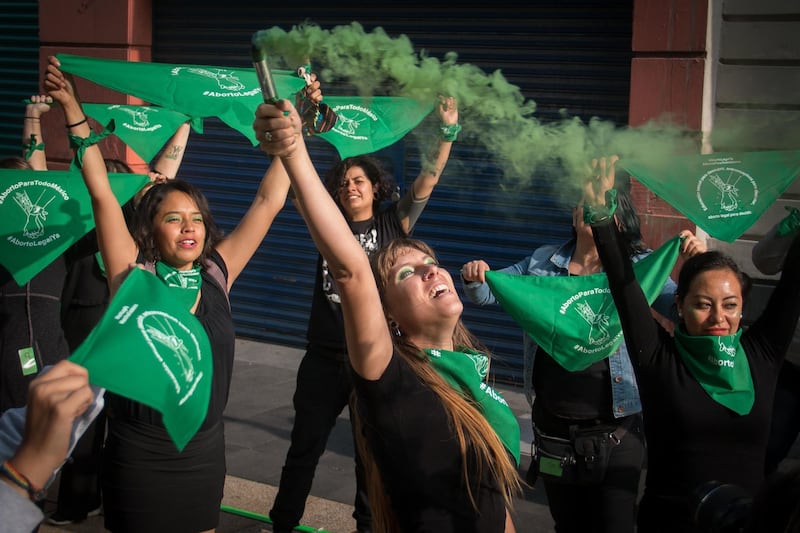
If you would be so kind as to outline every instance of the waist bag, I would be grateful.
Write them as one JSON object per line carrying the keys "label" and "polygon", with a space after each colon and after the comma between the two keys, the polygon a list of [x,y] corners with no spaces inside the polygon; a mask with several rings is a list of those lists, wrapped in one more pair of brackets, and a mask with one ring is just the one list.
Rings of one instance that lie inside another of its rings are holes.
{"label": "waist bag", "polygon": [[570,439],[546,435],[534,427],[534,436],[532,446],[532,463],[526,479],[530,485],[534,484],[539,474],[550,481],[567,484],[586,485],[601,483],[605,477],[610,455],[615,447],[619,445],[627,431],[626,425],[615,426],[604,425],[585,428],[570,427]]}

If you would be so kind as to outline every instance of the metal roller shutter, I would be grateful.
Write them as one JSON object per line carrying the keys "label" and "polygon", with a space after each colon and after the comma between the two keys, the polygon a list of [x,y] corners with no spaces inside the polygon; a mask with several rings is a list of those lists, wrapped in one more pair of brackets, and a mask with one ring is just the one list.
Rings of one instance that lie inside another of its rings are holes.
{"label": "metal roller shutter", "polygon": [[[536,3],[536,7],[516,9],[387,8],[381,9],[345,8],[309,10],[225,5],[183,0],[154,1],[154,32],[153,61],[238,66],[249,65],[249,40],[252,32],[274,26],[288,29],[308,18],[325,29],[358,20],[367,32],[380,25],[390,36],[407,35],[418,49],[440,59],[447,51],[457,51],[460,62],[477,65],[488,73],[500,69],[508,81],[520,87],[526,98],[537,101],[537,116],[544,121],[557,117],[561,108],[584,119],[595,116],[626,125],[630,74],[632,2],[561,1]],[[484,148],[457,142],[448,167],[414,233],[434,246],[454,277],[464,262],[481,257],[496,269],[514,263],[542,244],[565,241],[571,233],[571,218],[557,200],[557,169],[540,173],[524,190],[504,191],[499,185],[501,174]],[[316,253],[301,218],[290,205],[279,215],[262,247],[234,287],[232,300],[238,335],[295,347],[303,347]],[[222,227],[229,231],[244,211],[267,164],[266,157],[234,131],[215,120],[207,120],[204,135],[192,135],[180,175],[203,188]],[[498,306],[482,308],[466,303],[464,320],[495,355],[494,374],[499,381],[522,382],[521,331]],[[419,171],[419,155],[411,142],[400,142],[380,153],[393,163],[395,179],[406,188]],[[312,155],[322,174],[338,156],[323,140],[312,139]]]}
{"label": "metal roller shutter", "polygon": [[38,2],[34,0],[0,1],[0,12],[4,13],[0,21],[0,48],[3,52],[0,56],[0,158],[22,155],[21,140],[24,108],[22,101],[39,91],[39,43]]}

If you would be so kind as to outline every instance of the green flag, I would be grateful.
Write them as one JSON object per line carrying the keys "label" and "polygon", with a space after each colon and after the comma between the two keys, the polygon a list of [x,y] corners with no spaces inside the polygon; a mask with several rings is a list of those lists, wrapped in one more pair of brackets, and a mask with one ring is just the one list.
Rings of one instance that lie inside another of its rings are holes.
{"label": "green flag", "polygon": [[145,161],[151,161],[182,124],[191,120],[193,129],[202,134],[202,119],[192,119],[188,116],[178,112],[155,106],[142,106],[111,104],[100,104],[84,103],[83,108],[85,113],[104,126],[114,121],[114,129],[113,134],[125,143]]}
{"label": "green flag", "polygon": [[[486,271],[486,280],[493,294],[503,308],[530,337],[567,370],[573,372],[582,370],[614,353],[623,340],[622,329],[605,273],[582,276],[529,276]],[[675,236],[651,254],[634,264],[635,275],[649,303],[652,304],[661,292],[678,257],[681,237]]]}
{"label": "green flag", "polygon": [[177,301],[163,282],[152,273],[136,268],[129,273],[98,324],[68,359],[88,369],[91,383],[151,407],[161,412],[166,430],[180,451],[195,434],[206,417],[209,402],[213,367],[210,343],[203,327],[181,302]]}
{"label": "green flag", "polygon": [[[57,54],[62,70],[84,78],[100,85],[186,115],[199,118],[216,117],[248,138],[253,145],[257,144],[252,126],[256,107],[263,102],[259,81],[253,68],[234,68],[199,65],[177,65],[158,63],[102,59],[65,54]],[[272,73],[278,94],[281,98],[291,98],[305,86],[305,81],[292,71],[272,69]]]}
{"label": "green flag", "polygon": [[341,158],[371,153],[393,144],[402,138],[422,121],[433,109],[434,103],[422,103],[412,99],[403,97],[376,96],[371,98],[351,97],[325,97],[325,102],[337,115],[336,123],[330,131],[317,135],[335,146]]}
{"label": "green flag", "polygon": [[620,160],[619,165],[712,237],[723,241],[732,242],[742,235],[772,204],[785,190],[800,173],[800,151],[764,151],[762,152],[726,153],[674,157],[664,164],[646,160]]}
{"label": "green flag", "polygon": [[[25,284],[94,227],[94,222],[90,197],[80,173],[76,171],[44,171],[0,169],[0,261],[20,286]],[[146,175],[111,173],[109,177],[112,189],[120,204],[125,203],[150,180]]]}

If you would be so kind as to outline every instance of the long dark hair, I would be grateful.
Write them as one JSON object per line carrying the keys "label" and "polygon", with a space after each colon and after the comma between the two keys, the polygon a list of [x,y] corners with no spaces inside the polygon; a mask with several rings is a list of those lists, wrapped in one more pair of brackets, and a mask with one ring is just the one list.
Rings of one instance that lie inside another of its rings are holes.
{"label": "long dark hair", "polygon": [[325,184],[327,189],[340,209],[342,209],[339,199],[339,195],[346,172],[351,168],[356,166],[362,168],[367,177],[376,189],[376,193],[373,199],[373,212],[378,213],[381,203],[389,199],[393,190],[394,182],[391,176],[382,164],[377,158],[366,155],[360,155],[346,158],[340,161],[326,172]]}
{"label": "long dark hair", "polygon": [[148,261],[157,261],[160,256],[154,236],[154,219],[167,195],[174,191],[184,193],[191,197],[196,204],[202,216],[206,231],[205,240],[202,252],[197,263],[202,264],[216,244],[222,239],[222,233],[214,221],[206,198],[196,187],[188,182],[177,179],[173,179],[163,183],[153,185],[145,194],[136,209],[131,233],[143,257]]}

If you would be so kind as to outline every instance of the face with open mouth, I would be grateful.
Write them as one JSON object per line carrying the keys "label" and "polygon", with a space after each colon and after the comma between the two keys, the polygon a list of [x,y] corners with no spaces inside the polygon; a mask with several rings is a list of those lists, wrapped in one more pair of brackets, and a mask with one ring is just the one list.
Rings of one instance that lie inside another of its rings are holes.
{"label": "face with open mouth", "polygon": [[172,191],[164,198],[154,219],[154,233],[157,247],[162,261],[179,270],[191,269],[203,250],[206,233],[203,217],[197,205],[191,197],[185,193],[178,191]]}
{"label": "face with open mouth", "polygon": [[410,333],[430,327],[438,327],[444,322],[456,322],[463,310],[463,305],[455,289],[450,274],[430,256],[420,250],[413,248],[405,248],[398,256],[397,260],[390,271],[386,286],[386,302],[393,318],[405,332]]}
{"label": "face with open mouth", "polygon": [[373,216],[373,204],[376,192],[375,187],[364,171],[360,166],[353,166],[346,171],[345,176],[342,181],[338,193],[338,200],[350,220],[358,221],[367,219]]}

